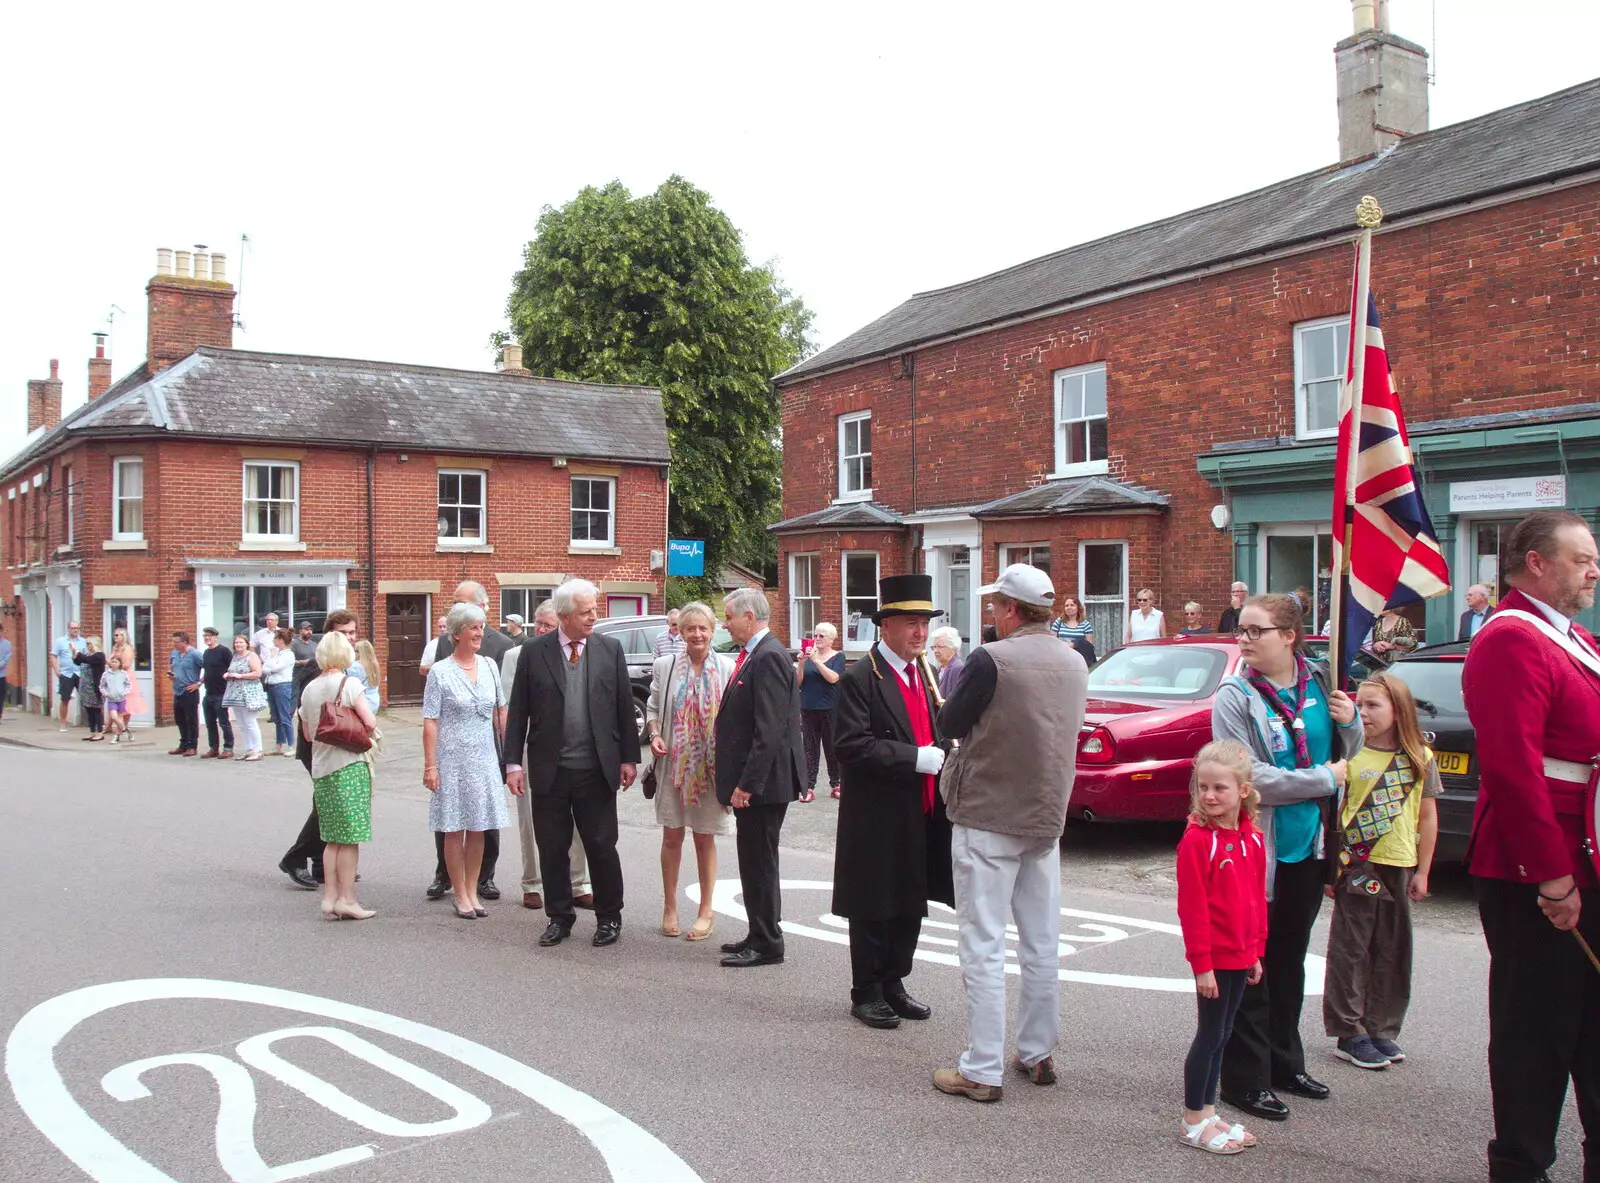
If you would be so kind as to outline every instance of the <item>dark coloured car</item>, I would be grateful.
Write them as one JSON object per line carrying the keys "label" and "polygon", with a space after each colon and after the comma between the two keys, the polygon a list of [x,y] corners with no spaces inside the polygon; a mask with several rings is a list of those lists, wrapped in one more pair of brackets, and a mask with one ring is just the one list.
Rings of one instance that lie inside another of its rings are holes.
{"label": "dark coloured car", "polygon": [[1424,648],[1399,657],[1387,670],[1404,680],[1416,699],[1422,728],[1429,734],[1444,791],[1438,802],[1440,832],[1435,861],[1456,861],[1462,859],[1470,832],[1479,783],[1479,773],[1474,732],[1465,709],[1461,677],[1470,642],[1452,642]]}
{"label": "dark coloured car", "polygon": [[603,618],[596,622],[594,632],[607,635],[621,643],[627,662],[639,733],[642,738],[652,674],[655,640],[668,628],[665,615],[646,615],[641,616]]}

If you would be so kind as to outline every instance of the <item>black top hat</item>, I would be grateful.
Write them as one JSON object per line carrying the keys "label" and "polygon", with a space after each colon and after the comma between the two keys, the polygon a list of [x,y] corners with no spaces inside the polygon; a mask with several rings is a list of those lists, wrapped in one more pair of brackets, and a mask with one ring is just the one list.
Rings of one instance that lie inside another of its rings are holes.
{"label": "black top hat", "polygon": [[872,616],[873,623],[879,623],[887,617],[898,615],[911,615],[930,618],[944,614],[944,610],[936,608],[932,602],[932,576],[925,574],[908,574],[882,578],[879,582],[879,608]]}

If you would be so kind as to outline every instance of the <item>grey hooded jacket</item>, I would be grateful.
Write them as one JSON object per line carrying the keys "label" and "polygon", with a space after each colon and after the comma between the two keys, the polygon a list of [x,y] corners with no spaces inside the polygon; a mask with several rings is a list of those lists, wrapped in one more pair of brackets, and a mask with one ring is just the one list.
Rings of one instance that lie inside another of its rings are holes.
{"label": "grey hooded jacket", "polygon": [[[1325,764],[1303,769],[1281,769],[1273,762],[1269,734],[1268,706],[1241,674],[1226,678],[1216,691],[1213,704],[1213,738],[1238,740],[1252,752],[1254,786],[1262,799],[1257,826],[1265,838],[1267,858],[1267,896],[1273,898],[1276,861],[1274,807],[1313,799],[1322,801],[1322,822],[1317,838],[1315,857],[1326,857],[1326,835],[1340,791],[1332,771]],[[1363,747],[1363,733],[1358,716],[1349,726],[1335,725],[1335,759],[1348,759]],[[1330,678],[1326,665],[1312,662],[1311,671],[1326,700],[1330,690]]]}

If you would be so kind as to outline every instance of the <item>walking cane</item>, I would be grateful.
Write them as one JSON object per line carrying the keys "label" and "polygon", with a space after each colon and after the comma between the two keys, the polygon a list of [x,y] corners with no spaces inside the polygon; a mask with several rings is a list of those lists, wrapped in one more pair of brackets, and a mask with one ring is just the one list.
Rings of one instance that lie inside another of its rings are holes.
{"label": "walking cane", "polygon": [[1597,973],[1600,973],[1600,960],[1584,936],[1577,928],[1571,930],[1590,962],[1594,967]]}

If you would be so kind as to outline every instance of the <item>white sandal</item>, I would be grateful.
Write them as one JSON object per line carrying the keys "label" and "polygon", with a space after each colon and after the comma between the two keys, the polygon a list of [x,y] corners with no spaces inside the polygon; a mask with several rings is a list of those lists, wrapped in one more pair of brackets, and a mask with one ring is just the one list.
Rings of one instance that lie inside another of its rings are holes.
{"label": "white sandal", "polygon": [[[1252,1148],[1258,1145],[1257,1139],[1239,1123],[1235,1122],[1229,1128],[1229,1140],[1238,1142],[1246,1149]],[[1227,1123],[1220,1115],[1216,1115],[1215,1120]]]}
{"label": "white sandal", "polygon": [[1178,1137],[1183,1144],[1214,1154],[1227,1155],[1242,1153],[1245,1147],[1231,1137],[1232,1130],[1226,1129],[1208,1139],[1204,1138],[1205,1131],[1214,1121],[1221,1125],[1221,1119],[1212,1117],[1192,1125],[1180,1119],[1183,1132]]}

